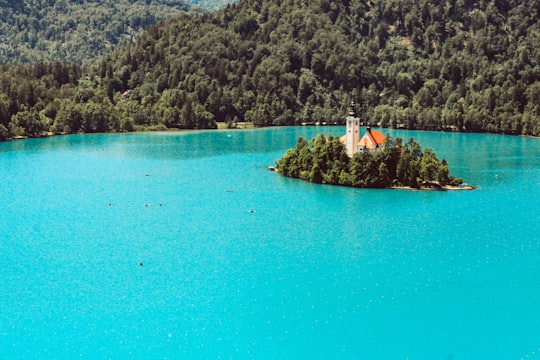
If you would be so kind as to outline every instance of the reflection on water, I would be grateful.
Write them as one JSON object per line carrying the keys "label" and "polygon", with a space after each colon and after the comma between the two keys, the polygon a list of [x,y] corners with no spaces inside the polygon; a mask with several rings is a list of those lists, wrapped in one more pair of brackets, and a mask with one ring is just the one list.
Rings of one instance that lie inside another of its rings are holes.
{"label": "reflection on water", "polygon": [[337,130],[341,128],[321,128],[307,127],[305,128],[270,128],[250,130],[219,130],[145,133],[111,134],[90,134],[57,136],[48,138],[19,140],[0,143],[0,152],[13,151],[21,152],[60,151],[107,152],[114,156],[129,157],[138,157],[162,159],[189,159],[243,152],[248,153],[272,152],[278,149],[285,149],[295,144],[297,136],[312,137],[321,131]]}
{"label": "reflection on water", "polygon": [[[345,127],[324,127],[288,127],[245,130],[217,130],[115,134],[91,134],[56,136],[48,138],[19,140],[0,143],[0,152],[13,151],[90,151],[103,151],[128,157],[132,156],[154,158],[185,158],[189,159],[242,152],[247,153],[275,152],[295,146],[297,137],[301,136],[309,140],[321,133],[341,136]],[[424,147],[432,147],[441,158],[455,158],[459,164],[464,164],[470,159],[482,161],[522,161],[526,163],[536,159],[538,139],[501,135],[449,133],[386,129],[380,129],[385,134],[389,134],[394,138],[399,137],[406,141],[413,136]]]}

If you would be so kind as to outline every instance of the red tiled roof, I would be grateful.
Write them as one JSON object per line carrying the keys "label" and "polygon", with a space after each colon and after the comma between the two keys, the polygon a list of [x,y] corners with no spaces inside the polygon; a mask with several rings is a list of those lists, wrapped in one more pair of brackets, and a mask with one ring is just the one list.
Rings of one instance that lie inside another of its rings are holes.
{"label": "red tiled roof", "polygon": [[[379,145],[384,144],[385,138],[381,132],[377,130],[367,130],[359,141],[358,145],[362,146],[368,149],[375,149]],[[346,144],[347,135],[343,135],[339,140],[344,144]]]}
{"label": "red tiled roof", "polygon": [[385,138],[383,134],[380,131],[376,130],[367,130],[366,132],[370,138],[373,143],[379,145],[384,143]]}
{"label": "red tiled roof", "polygon": [[360,141],[359,145],[360,145],[367,149],[373,149],[371,150],[378,148],[380,144],[381,145],[384,144],[384,137],[380,131],[367,129]]}

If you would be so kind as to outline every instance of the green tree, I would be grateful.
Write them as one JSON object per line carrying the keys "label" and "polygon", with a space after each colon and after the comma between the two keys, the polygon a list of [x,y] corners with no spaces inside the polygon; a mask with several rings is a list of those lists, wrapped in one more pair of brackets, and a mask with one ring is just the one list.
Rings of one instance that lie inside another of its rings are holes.
{"label": "green tree", "polygon": [[419,176],[425,181],[438,181],[440,178],[439,174],[440,168],[440,164],[432,149],[428,148],[425,148],[420,162],[420,167]]}
{"label": "green tree", "polygon": [[10,126],[13,136],[31,136],[33,137],[42,135],[47,129],[46,119],[35,110],[28,110],[19,112],[13,116]]}

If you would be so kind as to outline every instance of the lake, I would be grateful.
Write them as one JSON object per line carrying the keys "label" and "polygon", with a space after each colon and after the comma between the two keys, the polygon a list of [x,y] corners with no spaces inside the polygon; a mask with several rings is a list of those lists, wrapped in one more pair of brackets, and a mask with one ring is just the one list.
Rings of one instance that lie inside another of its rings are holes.
{"label": "lake", "polygon": [[302,136],[310,139],[320,132],[342,135],[345,127],[292,127],[250,130],[167,133],[75,135],[0,143],[0,351],[4,359],[215,359],[540,359],[540,139],[495,135],[382,130],[395,137],[414,138],[448,161],[451,174],[479,187],[476,191],[422,191],[359,189],[310,184],[265,170]]}

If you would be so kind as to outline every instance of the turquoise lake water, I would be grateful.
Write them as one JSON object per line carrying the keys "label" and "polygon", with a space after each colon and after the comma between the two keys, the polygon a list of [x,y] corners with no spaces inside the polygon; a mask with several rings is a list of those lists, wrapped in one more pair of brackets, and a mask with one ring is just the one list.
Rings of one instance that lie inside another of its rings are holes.
{"label": "turquoise lake water", "polygon": [[491,135],[390,131],[392,137],[413,138],[449,161],[451,173],[480,188],[474,191],[436,192],[358,189],[317,185],[286,178],[265,169],[295,144],[298,135],[311,138],[320,132],[342,134],[344,127],[307,127],[233,131],[65,136],[0,143],[0,359],[420,359],[540,359],[540,139]]}

